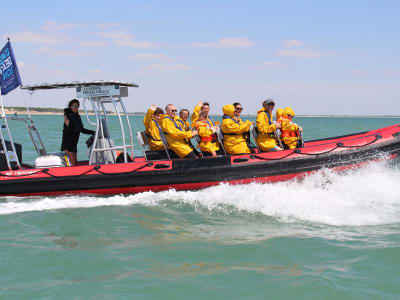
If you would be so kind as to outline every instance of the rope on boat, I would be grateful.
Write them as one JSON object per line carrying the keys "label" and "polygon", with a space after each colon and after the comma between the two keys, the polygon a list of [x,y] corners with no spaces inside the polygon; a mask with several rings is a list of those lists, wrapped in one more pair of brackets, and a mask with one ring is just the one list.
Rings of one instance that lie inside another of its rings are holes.
{"label": "rope on boat", "polygon": [[[55,179],[61,178],[65,178],[65,176],[59,176],[49,173],[50,170],[46,168],[47,169],[43,169],[42,172],[43,173],[53,178],[57,178]],[[67,177],[69,178],[77,178],[81,176],[85,175],[90,172],[94,170],[95,170],[96,167],[94,167],[80,174],[76,175],[71,175]]]}
{"label": "rope on boat", "polygon": [[276,160],[280,160],[284,158],[288,157],[294,154],[298,154],[312,156],[317,156],[329,153],[339,148],[359,148],[367,146],[374,143],[381,138],[383,137],[377,133],[374,140],[363,145],[349,145],[347,146],[340,142],[336,143],[335,147],[329,150],[323,152],[315,153],[306,153],[301,151],[301,149],[295,149],[291,152],[284,156],[279,158],[271,158],[263,157],[256,155],[250,155],[250,158],[256,158],[260,160],[269,160],[267,161]]}
{"label": "rope on boat", "polygon": [[103,175],[126,175],[131,174],[142,169],[146,167],[149,167],[153,165],[153,163],[147,163],[133,170],[126,172],[112,173],[108,173],[100,171],[101,167],[99,165],[89,169],[84,172],[80,174],[74,175],[61,176],[55,175],[50,173],[48,168],[39,170],[28,174],[10,175],[0,173],[0,176],[5,177],[24,177],[38,174],[42,173],[47,175],[55,179],[64,178],[66,177],[71,178],[77,178],[87,174],[91,172],[91,171],[95,171]]}
{"label": "rope on boat", "polygon": [[133,173],[146,167],[149,167],[153,165],[153,163],[147,163],[131,171],[126,172],[112,173],[108,173],[100,171],[101,167],[102,166],[95,166],[93,169],[97,172],[103,175],[111,175],[109,176],[118,175],[128,175]]}

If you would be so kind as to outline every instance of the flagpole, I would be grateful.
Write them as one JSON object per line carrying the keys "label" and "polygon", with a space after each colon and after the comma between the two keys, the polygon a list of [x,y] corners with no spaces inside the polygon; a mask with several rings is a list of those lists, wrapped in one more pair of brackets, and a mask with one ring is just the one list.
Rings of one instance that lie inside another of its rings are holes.
{"label": "flagpole", "polygon": [[[7,121],[7,117],[5,113],[3,100],[3,96],[0,87],[0,93],[1,113],[1,118],[4,120],[5,126],[7,130],[11,145],[12,150],[15,156],[15,160],[19,169],[22,169],[19,160],[17,153]],[[8,150],[6,146],[5,139],[3,133],[4,132],[1,132],[1,134],[2,140],[3,150],[6,157],[7,163],[10,170],[12,170],[8,155]],[[10,42],[10,38],[8,38],[8,42]],[[2,128],[0,128],[0,130],[2,131]]]}

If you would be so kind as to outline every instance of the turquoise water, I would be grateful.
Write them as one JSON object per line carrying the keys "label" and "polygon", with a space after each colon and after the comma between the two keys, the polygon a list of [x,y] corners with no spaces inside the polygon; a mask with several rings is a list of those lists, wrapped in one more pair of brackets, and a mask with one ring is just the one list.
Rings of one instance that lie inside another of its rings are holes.
{"label": "turquoise water", "polygon": [[[400,299],[400,195],[398,191],[400,173],[399,164],[380,163],[340,175],[323,170],[302,180],[274,184],[222,185],[199,191],[187,192],[171,191],[112,197],[74,196],[54,197],[0,198],[0,299],[202,299],[206,297],[210,299]],[[398,118],[297,118],[309,139],[357,132],[399,123]],[[60,144],[62,116],[34,116],[49,151],[58,151]],[[23,127],[13,123],[16,141],[27,141]],[[31,147],[24,142],[24,161],[34,161]],[[86,158],[84,139],[82,134],[79,158]],[[141,117],[131,117],[134,128],[141,126]]]}

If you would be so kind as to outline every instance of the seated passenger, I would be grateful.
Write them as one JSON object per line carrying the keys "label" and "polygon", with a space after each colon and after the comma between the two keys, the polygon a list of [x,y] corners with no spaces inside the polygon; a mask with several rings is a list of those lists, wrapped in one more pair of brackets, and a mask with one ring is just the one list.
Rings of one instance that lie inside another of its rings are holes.
{"label": "seated passenger", "polygon": [[224,147],[227,153],[232,154],[238,154],[249,153],[251,152],[247,144],[245,139],[244,134],[248,132],[252,124],[248,119],[244,122],[240,119],[240,115],[243,109],[240,103],[234,103],[234,105],[225,105],[223,108],[223,118],[222,123],[221,130],[224,135]]}
{"label": "seated passenger", "polygon": [[177,121],[181,123],[186,131],[190,130],[190,125],[188,121],[187,120],[189,116],[190,113],[188,109],[181,109],[179,115],[179,117],[177,117]]}
{"label": "seated passenger", "polygon": [[214,135],[217,129],[215,126],[210,126],[210,125],[207,121],[207,113],[203,111],[200,112],[200,113],[197,121],[195,127],[198,131],[198,135],[200,136],[200,141],[199,145],[202,152],[206,152],[211,153],[212,157],[216,157],[217,155],[216,151],[220,150],[219,149],[219,145],[215,140],[215,135]]}
{"label": "seated passenger", "polygon": [[185,158],[196,157],[193,149],[188,142],[192,137],[198,134],[197,130],[188,131],[184,130],[182,124],[178,122],[176,114],[177,110],[173,104],[168,104],[166,107],[166,114],[162,118],[160,122],[161,127],[166,136],[167,141],[171,150],[175,152],[180,158]]}
{"label": "seated passenger", "polygon": [[194,109],[193,113],[191,117],[192,123],[192,127],[194,127],[199,117],[199,113],[201,112],[205,112],[206,114],[206,118],[207,122],[209,125],[211,127],[215,125],[211,119],[209,117],[210,106],[208,102],[204,102],[204,103],[200,101],[201,102],[198,102]]}
{"label": "seated passenger", "polygon": [[281,118],[280,118],[282,125],[281,134],[281,138],[285,145],[290,149],[295,149],[297,146],[299,138],[299,132],[304,130],[296,124],[292,122],[292,118],[296,115],[291,107],[286,107],[283,112],[283,114]]}
{"label": "seated passenger", "polygon": [[263,102],[263,108],[260,109],[257,114],[257,118],[256,122],[258,131],[257,143],[261,151],[272,151],[283,150],[277,146],[275,134],[275,131],[281,127],[281,123],[273,122],[273,117],[272,112],[274,108],[275,104],[272,99],[268,99]]}
{"label": "seated passenger", "polygon": [[160,108],[155,105],[151,105],[151,106],[148,110],[144,118],[144,125],[146,129],[146,133],[149,139],[149,146],[152,151],[164,150],[164,146],[160,136],[160,124],[159,124],[161,116],[164,114],[164,111]]}

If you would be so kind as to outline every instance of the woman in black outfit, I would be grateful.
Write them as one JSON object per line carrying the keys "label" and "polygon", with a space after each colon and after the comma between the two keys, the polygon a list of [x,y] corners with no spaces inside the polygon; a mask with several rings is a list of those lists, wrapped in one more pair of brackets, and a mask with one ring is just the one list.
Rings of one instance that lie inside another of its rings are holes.
{"label": "woman in black outfit", "polygon": [[77,99],[74,99],[69,102],[68,107],[64,109],[64,121],[61,151],[65,151],[68,155],[72,166],[77,165],[77,146],[79,139],[80,133],[88,134],[92,134],[96,133],[92,130],[85,129],[78,111],[80,104]]}

